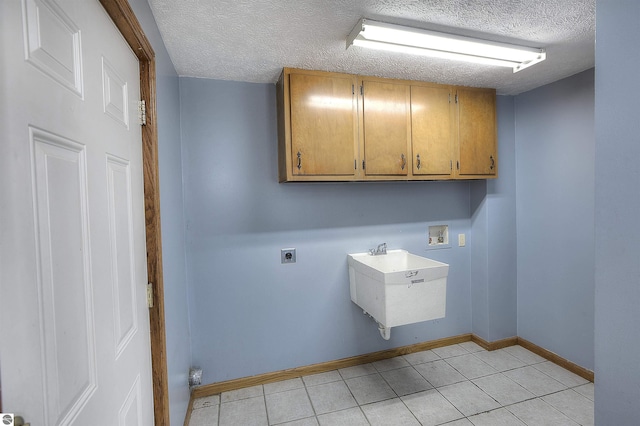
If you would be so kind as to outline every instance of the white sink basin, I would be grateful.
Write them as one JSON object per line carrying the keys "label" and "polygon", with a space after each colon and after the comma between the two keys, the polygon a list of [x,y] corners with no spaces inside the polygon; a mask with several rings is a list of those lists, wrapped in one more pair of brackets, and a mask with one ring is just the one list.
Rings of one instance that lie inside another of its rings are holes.
{"label": "white sink basin", "polygon": [[389,250],[386,255],[378,255],[374,256],[367,253],[348,254],[348,259],[349,265],[359,272],[379,281],[388,283],[401,281],[418,276],[426,281],[432,280],[448,276],[448,265],[444,263],[409,253],[405,250]]}
{"label": "white sink basin", "polygon": [[348,254],[351,300],[377,321],[381,334],[385,339],[389,339],[391,327],[435,319],[444,317],[446,308],[446,287],[449,265],[441,262],[415,255],[404,250],[389,250],[386,255],[373,256],[368,253]]}

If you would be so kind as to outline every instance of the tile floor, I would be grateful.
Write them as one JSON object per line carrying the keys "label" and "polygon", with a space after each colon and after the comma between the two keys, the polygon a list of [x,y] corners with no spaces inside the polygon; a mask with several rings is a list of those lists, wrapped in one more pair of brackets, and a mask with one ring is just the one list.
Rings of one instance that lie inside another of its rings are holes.
{"label": "tile floor", "polygon": [[446,425],[451,426],[594,425],[594,384],[519,346],[488,352],[471,341],[377,362],[224,393],[195,400],[189,426],[266,425],[343,425],[347,426],[368,425]]}

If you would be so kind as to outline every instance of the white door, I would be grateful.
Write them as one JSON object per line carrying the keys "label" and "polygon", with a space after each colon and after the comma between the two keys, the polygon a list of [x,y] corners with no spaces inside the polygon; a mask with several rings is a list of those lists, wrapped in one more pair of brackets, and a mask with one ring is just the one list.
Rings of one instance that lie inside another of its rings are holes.
{"label": "white door", "polygon": [[152,425],[153,409],[148,310],[146,306],[146,265],[141,136],[137,113],[139,94],[139,71],[137,59],[97,0],[0,0],[0,374],[3,412],[21,414],[32,425]]}

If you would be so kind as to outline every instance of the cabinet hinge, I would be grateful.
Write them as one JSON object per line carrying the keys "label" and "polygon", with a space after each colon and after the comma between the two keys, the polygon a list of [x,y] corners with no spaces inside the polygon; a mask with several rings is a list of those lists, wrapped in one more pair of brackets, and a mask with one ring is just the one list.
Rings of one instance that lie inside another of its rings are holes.
{"label": "cabinet hinge", "polygon": [[354,170],[357,170],[357,161],[358,160],[354,159]]}
{"label": "cabinet hinge", "polygon": [[148,283],[146,288],[147,302],[148,308],[153,308],[154,304],[154,298],[153,285],[152,283]]}
{"label": "cabinet hinge", "polygon": [[452,172],[452,160],[450,160],[450,169]]}
{"label": "cabinet hinge", "polygon": [[364,94],[364,89],[362,84],[360,87],[360,93],[362,97]]}
{"label": "cabinet hinge", "polygon": [[352,83],[352,95],[356,94],[355,93],[355,87]]}
{"label": "cabinet hinge", "polygon": [[363,160],[362,163],[362,169],[365,170],[365,160]]}
{"label": "cabinet hinge", "polygon": [[449,93],[449,103],[451,103],[451,93]]}
{"label": "cabinet hinge", "polygon": [[460,168],[460,164],[458,160],[457,162],[457,169],[459,172]]}
{"label": "cabinet hinge", "polygon": [[455,102],[457,105],[458,101],[458,95],[456,92],[455,97]]}
{"label": "cabinet hinge", "polygon": [[139,124],[142,125],[146,125],[146,100],[142,100],[138,102],[138,110]]}

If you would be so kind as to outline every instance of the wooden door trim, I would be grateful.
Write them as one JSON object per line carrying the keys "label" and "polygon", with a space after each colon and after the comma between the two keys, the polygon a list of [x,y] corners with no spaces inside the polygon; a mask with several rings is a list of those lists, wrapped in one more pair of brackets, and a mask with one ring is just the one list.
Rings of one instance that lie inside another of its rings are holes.
{"label": "wooden door trim", "polygon": [[161,235],[158,155],[155,53],[127,0],[100,0],[100,2],[139,60],[140,74],[140,97],[146,104],[146,125],[142,126],[143,161],[147,262],[148,279],[154,286],[153,308],[149,309],[155,426],[170,425],[169,409],[164,302]]}

